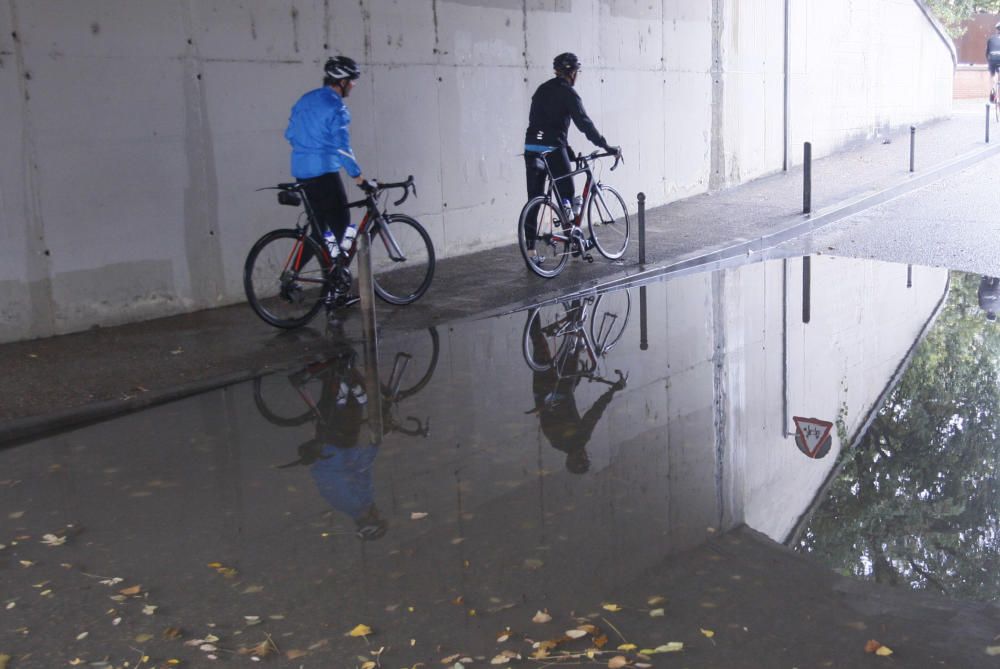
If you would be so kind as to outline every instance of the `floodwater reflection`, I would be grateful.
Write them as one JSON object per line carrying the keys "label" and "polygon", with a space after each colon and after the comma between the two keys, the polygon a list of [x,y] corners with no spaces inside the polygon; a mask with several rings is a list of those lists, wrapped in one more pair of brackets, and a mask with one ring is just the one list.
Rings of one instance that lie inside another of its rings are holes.
{"label": "floodwater reflection", "polygon": [[[19,636],[10,650],[33,653],[38,666],[60,666],[77,656],[126,658],[137,635],[153,634],[149,651],[198,664],[204,651],[162,638],[163,627],[183,628],[190,639],[212,634],[232,653],[250,642],[276,639],[305,666],[362,666],[357,656],[385,646],[387,667],[438,662],[453,652],[492,657],[499,629],[524,629],[536,611],[600,623],[602,606],[634,592],[635,630],[649,622],[646,585],[656,574],[670,574],[672,560],[743,524],[782,542],[802,536],[804,547],[860,574],[905,542],[933,548],[946,568],[962,553],[967,574],[983,575],[995,556],[994,457],[997,339],[972,302],[978,279],[963,279],[938,317],[949,284],[948,271],[821,256],[759,263],[606,293],[580,296],[527,311],[379,341],[377,380],[355,348],[345,344],[309,365],[0,452],[0,586],[14,606],[10,628],[49,629],[67,608],[90,618],[105,616],[111,591],[96,587],[93,574],[142,585],[142,602],[119,601],[113,610],[131,620],[127,634],[111,624],[78,641],[69,620],[53,644]],[[706,644],[697,627],[736,625],[724,617],[727,588],[763,565],[735,563],[722,583],[702,582],[709,570],[698,568],[673,576],[675,597],[688,585],[698,597],[699,616],[672,622]],[[828,457],[807,458],[794,441],[797,418],[835,423]],[[893,552],[886,558],[897,573],[934,575],[927,555],[905,563]],[[362,622],[378,632],[371,644],[345,634]],[[39,597],[34,583],[59,582],[59,601]],[[921,452],[924,464],[904,466],[903,450]],[[873,538],[861,519],[876,519],[882,536]],[[56,547],[39,543],[45,533],[68,539]],[[932,354],[914,353],[919,342],[938,342]],[[848,447],[861,434],[871,434],[871,445]],[[267,620],[266,627],[246,626],[245,615]],[[140,605],[156,605],[159,617],[142,616]]]}

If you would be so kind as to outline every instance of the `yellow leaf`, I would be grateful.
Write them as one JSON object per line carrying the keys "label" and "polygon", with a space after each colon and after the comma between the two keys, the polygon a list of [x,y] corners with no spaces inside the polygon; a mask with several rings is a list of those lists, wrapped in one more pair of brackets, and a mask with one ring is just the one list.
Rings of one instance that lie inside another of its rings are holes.
{"label": "yellow leaf", "polygon": [[990,656],[995,656],[1000,655],[1000,646],[989,646],[985,648],[985,653]]}
{"label": "yellow leaf", "polygon": [[69,661],[70,666],[76,666],[80,665],[84,663],[84,660],[83,660],[79,658],[73,658],[75,659]]}
{"label": "yellow leaf", "polygon": [[359,624],[348,633],[349,636],[354,637],[358,637],[367,636],[372,634],[372,629],[366,625],[362,624]]}
{"label": "yellow leaf", "polygon": [[619,605],[612,603],[602,603],[602,608],[608,611],[615,612],[623,610]]}
{"label": "yellow leaf", "polygon": [[167,660],[167,664],[170,665],[179,665],[181,662],[181,660],[172,658]]}
{"label": "yellow leaf", "polygon": [[654,652],[658,653],[677,652],[683,650],[684,646],[682,642],[671,642],[657,647]]}
{"label": "yellow leaf", "polygon": [[375,669],[377,666],[376,662],[372,661],[367,661],[361,665],[361,669]]}
{"label": "yellow leaf", "polygon": [[618,646],[617,650],[624,651],[631,651],[636,649],[637,647],[635,644],[627,643]]}
{"label": "yellow leaf", "polygon": [[715,635],[714,631],[705,629],[700,629],[700,632],[706,637],[711,639]]}
{"label": "yellow leaf", "polygon": [[130,596],[134,596],[138,595],[141,591],[141,585],[137,585],[126,588],[118,590],[121,595]]}
{"label": "yellow leaf", "polygon": [[6,654],[0,654],[0,669],[6,669],[7,665],[11,658],[11,656]]}
{"label": "yellow leaf", "polygon": [[212,562],[207,564],[208,567],[216,569],[223,567],[222,563],[216,562]]}
{"label": "yellow leaf", "polygon": [[883,645],[878,648],[875,652],[876,655],[881,656],[889,656],[894,652],[888,647]]}
{"label": "yellow leaf", "polygon": [[666,602],[665,597],[659,596],[654,596],[647,599],[647,604],[651,606],[657,606]]}

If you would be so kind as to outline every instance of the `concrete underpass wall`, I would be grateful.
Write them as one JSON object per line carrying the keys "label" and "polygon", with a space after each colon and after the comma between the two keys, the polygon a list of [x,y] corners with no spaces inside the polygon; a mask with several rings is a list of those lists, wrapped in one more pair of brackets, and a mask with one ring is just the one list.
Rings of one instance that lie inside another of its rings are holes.
{"label": "concrete underpass wall", "polygon": [[[577,85],[590,113],[609,140],[624,147],[628,162],[607,179],[620,187],[632,206],[641,189],[651,207],[781,169],[784,155],[784,0],[269,0],[172,0],[154,3],[123,0],[8,0],[0,4],[0,342],[39,337],[242,301],[241,268],[248,248],[265,231],[293,223],[294,211],[253,190],[288,178],[288,148],[282,136],[290,106],[300,94],[319,84],[320,65],[329,54],[344,53],[360,59],[365,73],[351,97],[353,146],[366,173],[390,180],[415,174],[421,196],[403,206],[429,229],[440,258],[510,243],[525,193],[521,147],[531,93],[549,76],[553,54],[573,49],[586,65]],[[950,102],[950,53],[913,0],[830,3],[792,0],[793,141],[810,136],[820,153],[887,122],[901,124],[942,114]],[[919,36],[920,56],[902,63],[898,43]],[[907,65],[933,71],[933,76],[900,75]],[[580,150],[591,145],[573,129],[570,141]],[[814,90],[817,79],[838,84]]]}

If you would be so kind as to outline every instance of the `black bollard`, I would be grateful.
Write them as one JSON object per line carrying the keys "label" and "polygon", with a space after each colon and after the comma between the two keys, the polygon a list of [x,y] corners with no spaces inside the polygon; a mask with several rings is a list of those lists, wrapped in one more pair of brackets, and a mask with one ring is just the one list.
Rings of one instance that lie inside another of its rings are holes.
{"label": "black bollard", "polygon": [[985,130],[985,141],[987,144],[990,143],[990,120],[991,104],[986,104]]}
{"label": "black bollard", "polygon": [[640,307],[640,350],[644,351],[648,349],[647,311],[647,305],[646,286],[644,285],[639,287]]}
{"label": "black bollard", "polygon": [[803,151],[803,213],[807,214],[811,213],[811,143],[805,141]]}
{"label": "black bollard", "polygon": [[646,261],[645,246],[645,197],[644,193],[640,192],[637,197],[638,201],[638,226],[639,264],[644,265]]}
{"label": "black bollard", "polygon": [[915,126],[910,126],[910,155],[909,170],[912,174],[915,170],[915,133],[916,129]]}

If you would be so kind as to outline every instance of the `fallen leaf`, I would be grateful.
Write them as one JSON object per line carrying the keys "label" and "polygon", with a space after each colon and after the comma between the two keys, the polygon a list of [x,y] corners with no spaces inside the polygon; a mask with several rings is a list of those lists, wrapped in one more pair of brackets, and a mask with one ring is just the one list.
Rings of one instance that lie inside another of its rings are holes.
{"label": "fallen leaf", "polygon": [[546,612],[539,610],[532,619],[532,622],[541,624],[550,622],[553,617]]}
{"label": "fallen leaf", "polygon": [[76,636],[76,640],[80,641],[81,640],[85,639],[89,634],[88,632],[82,632]]}
{"label": "fallen leaf", "polygon": [[628,663],[627,657],[619,655],[611,658],[607,665],[609,669],[619,669],[626,666]]}
{"label": "fallen leaf", "polygon": [[199,650],[206,652],[213,652],[219,649],[213,644],[209,643],[205,643],[198,646]]}
{"label": "fallen leaf", "polygon": [[376,669],[377,665],[375,662],[371,661],[366,661],[361,665],[360,669]]}
{"label": "fallen leaf", "polygon": [[252,626],[260,624],[262,621],[260,617],[255,615],[251,616],[244,616],[245,622],[247,626]]}
{"label": "fallen leaf", "polygon": [[889,656],[894,652],[888,647],[883,645],[878,648],[875,652],[876,655],[881,656]]}
{"label": "fallen leaf", "polygon": [[146,604],[142,609],[142,613],[146,615],[153,615],[159,606]]}
{"label": "fallen leaf", "polygon": [[650,611],[649,614],[650,617],[662,617],[666,614],[663,608],[658,608]]}
{"label": "fallen leaf", "polygon": [[372,629],[366,625],[362,624],[359,624],[348,633],[348,636],[355,637],[360,637],[367,636],[372,634]]}
{"label": "fallen leaf", "polygon": [[533,558],[529,558],[524,560],[523,566],[527,569],[532,571],[540,569],[544,564],[543,560]]}
{"label": "fallen leaf", "polygon": [[671,642],[657,647],[654,652],[658,653],[677,652],[683,650],[684,646],[682,642]]}
{"label": "fallen leaf", "polygon": [[147,633],[143,633],[136,636],[134,639],[136,643],[141,644],[148,642],[154,638],[152,634]]}
{"label": "fallen leaf", "polygon": [[425,512],[411,512],[410,516],[411,520],[420,520],[426,518],[429,514]]}
{"label": "fallen leaf", "polygon": [[498,655],[491,659],[490,665],[497,665],[508,664],[511,658],[502,655]]}
{"label": "fallen leaf", "polygon": [[0,654],[0,669],[6,669],[7,665],[11,658],[11,656],[7,654]]}
{"label": "fallen leaf", "polygon": [[995,656],[1000,655],[1000,646],[989,646],[985,648],[985,653],[990,656]]}
{"label": "fallen leaf", "polygon": [[251,647],[242,647],[237,652],[243,655],[248,655],[254,658],[260,658],[268,656],[274,649],[273,643],[269,639]]}
{"label": "fallen leaf", "polygon": [[130,587],[122,589],[118,591],[121,595],[128,596],[134,596],[138,595],[141,591],[141,585],[135,585]]}
{"label": "fallen leaf", "polygon": [[216,569],[223,567],[223,564],[218,562],[212,562],[207,564],[208,567]]}
{"label": "fallen leaf", "polygon": [[215,643],[219,641],[219,637],[216,636],[212,634],[208,634],[203,640],[209,643]]}
{"label": "fallen leaf", "polygon": [[706,637],[710,639],[714,637],[715,634],[714,631],[705,629],[700,629],[700,632]]}
{"label": "fallen leaf", "polygon": [[84,660],[83,660],[79,658],[73,658],[75,659],[69,661],[70,666],[76,666],[80,665],[84,663]]}
{"label": "fallen leaf", "polygon": [[169,639],[177,639],[181,637],[183,633],[181,629],[176,627],[169,627],[164,630],[163,634],[164,638]]}
{"label": "fallen leaf", "polygon": [[593,640],[594,645],[599,649],[602,649],[607,643],[609,639],[606,635],[600,635]]}
{"label": "fallen leaf", "polygon": [[33,561],[25,560],[18,560],[21,565],[21,566],[27,568],[32,566],[35,564]]}
{"label": "fallen leaf", "polygon": [[651,606],[657,606],[666,602],[665,597],[661,596],[654,596],[647,599],[647,604]]}
{"label": "fallen leaf", "polygon": [[454,654],[441,659],[440,663],[444,665],[451,664],[460,658],[460,654]]}
{"label": "fallen leaf", "polygon": [[873,639],[870,639],[865,643],[864,650],[867,653],[874,653],[880,646],[881,648],[881,643]]}
{"label": "fallen leaf", "polygon": [[261,592],[264,590],[263,586],[257,585],[252,585],[245,588],[242,592],[242,594],[253,594]]}
{"label": "fallen leaf", "polygon": [[4,607],[8,610],[11,610],[16,607],[16,603],[15,601],[11,601]]}
{"label": "fallen leaf", "polygon": [[635,644],[628,643],[617,646],[617,650],[628,652],[629,651],[636,650],[637,646]]}
{"label": "fallen leaf", "polygon": [[608,611],[615,612],[623,610],[619,605],[612,603],[602,603],[602,608]]}
{"label": "fallen leaf", "polygon": [[41,540],[41,543],[51,546],[58,546],[62,545],[66,543],[67,537],[60,537],[54,534],[44,534]]}
{"label": "fallen leaf", "polygon": [[579,629],[574,629],[568,630],[565,633],[566,636],[572,639],[578,639],[583,637],[587,635],[586,631]]}

